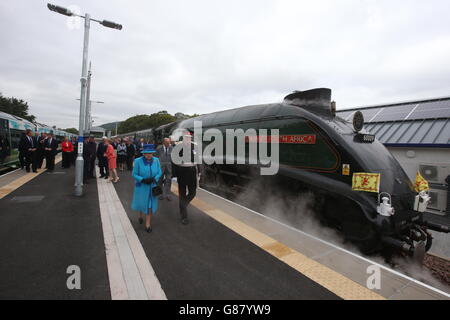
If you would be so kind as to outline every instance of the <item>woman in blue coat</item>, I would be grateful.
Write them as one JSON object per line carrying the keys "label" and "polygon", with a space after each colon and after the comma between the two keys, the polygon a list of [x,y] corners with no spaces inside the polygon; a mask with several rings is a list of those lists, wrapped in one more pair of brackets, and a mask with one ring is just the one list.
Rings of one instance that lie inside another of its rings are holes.
{"label": "woman in blue coat", "polygon": [[160,163],[158,158],[153,156],[156,151],[153,144],[147,144],[142,151],[143,156],[135,159],[132,174],[135,181],[135,187],[132,205],[133,210],[139,211],[139,223],[143,224],[143,214],[146,214],[146,223],[145,225],[147,233],[152,231],[151,224],[151,215],[155,213],[158,207],[158,198],[152,195],[152,188],[158,185],[158,181],[162,175],[162,171],[160,167]]}

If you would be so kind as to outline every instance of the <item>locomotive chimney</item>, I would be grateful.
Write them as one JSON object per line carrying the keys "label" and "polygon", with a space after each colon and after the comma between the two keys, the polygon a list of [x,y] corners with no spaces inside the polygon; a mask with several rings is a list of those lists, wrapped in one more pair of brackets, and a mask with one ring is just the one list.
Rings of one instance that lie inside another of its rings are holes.
{"label": "locomotive chimney", "polygon": [[318,88],[305,91],[297,91],[285,97],[283,103],[292,105],[308,109],[308,111],[324,113],[328,115],[332,115],[331,94],[331,89],[325,88]]}

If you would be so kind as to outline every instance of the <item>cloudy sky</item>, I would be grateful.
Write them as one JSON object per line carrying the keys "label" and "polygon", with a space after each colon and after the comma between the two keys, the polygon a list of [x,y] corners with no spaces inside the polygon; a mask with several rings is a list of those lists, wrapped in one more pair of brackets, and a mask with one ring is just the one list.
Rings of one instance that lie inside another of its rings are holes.
{"label": "cloudy sky", "polygon": [[[205,113],[246,105],[281,101],[284,96],[294,90],[304,90],[317,87],[330,87],[333,91],[333,99],[337,101],[338,109],[406,100],[446,96],[450,96],[450,1],[446,0],[338,0],[291,0],[150,0],[146,1],[102,0],[81,1],[71,0],[52,0],[55,4],[90,13],[93,18],[111,20],[123,24],[122,31],[106,28],[96,23],[91,24],[89,56],[93,66],[92,100],[102,100],[105,104],[92,105],[95,124],[125,119],[133,115],[166,110],[170,112]],[[79,98],[83,33],[83,23],[50,11],[46,1],[36,0],[0,1],[0,91],[3,95],[18,97],[28,101],[31,113],[41,122],[60,127],[78,127]]]}

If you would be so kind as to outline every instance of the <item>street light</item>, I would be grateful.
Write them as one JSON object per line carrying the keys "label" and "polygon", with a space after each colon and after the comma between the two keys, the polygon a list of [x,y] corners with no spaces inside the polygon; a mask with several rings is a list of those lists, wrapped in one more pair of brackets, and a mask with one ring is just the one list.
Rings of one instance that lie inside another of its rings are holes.
{"label": "street light", "polygon": [[53,5],[48,3],[47,6],[49,10],[62,14],[68,16],[72,16],[74,15],[70,10],[59,6]]}
{"label": "street light", "polygon": [[91,20],[99,23],[106,27],[120,30],[122,29],[122,25],[106,20],[100,21],[95,19],[91,19],[90,15],[86,13],[84,16],[76,14],[66,8],[47,3],[47,6],[49,10],[68,16],[75,16],[83,18],[85,20],[84,29],[84,36],[83,53],[82,68],[81,85],[80,106],[79,127],[78,146],[78,153],[76,161],[75,188],[75,196],[82,196],[83,192],[83,168],[84,164],[83,155],[83,147],[84,135],[86,127],[86,109],[88,104],[89,104],[87,96],[87,85],[88,80],[87,67],[88,54],[89,36],[90,22]]}

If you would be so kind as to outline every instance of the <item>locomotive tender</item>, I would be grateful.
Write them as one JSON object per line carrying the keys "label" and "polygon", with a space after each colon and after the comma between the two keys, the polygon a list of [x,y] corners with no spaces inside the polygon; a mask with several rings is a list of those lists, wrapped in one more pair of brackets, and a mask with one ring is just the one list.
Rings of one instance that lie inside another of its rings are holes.
{"label": "locomotive tender", "polygon": [[[316,200],[316,213],[321,221],[334,227],[366,253],[379,252],[400,252],[404,255],[413,256],[420,260],[432,245],[432,237],[428,229],[440,232],[450,232],[448,227],[425,221],[422,213],[429,198],[425,193],[418,194],[410,180],[400,165],[386,148],[373,136],[362,130],[363,119],[360,113],[354,118],[354,125],[335,115],[335,105],[331,101],[331,90],[326,88],[291,93],[280,103],[250,106],[212,113],[156,128],[153,133],[156,143],[163,137],[173,134],[175,129],[183,128],[190,131],[194,131],[194,121],[202,121],[203,130],[211,128],[219,129],[226,138],[226,129],[275,129],[279,129],[279,170],[275,177],[258,177],[259,170],[255,170],[258,165],[247,164],[243,165],[220,164],[204,165],[201,181],[201,185],[222,189],[227,186],[237,186],[244,188],[256,180],[261,182],[261,197],[268,191],[268,186],[288,189],[291,193],[312,191]],[[352,187],[354,173],[379,174],[379,187],[377,192],[355,191]],[[203,148],[208,144],[203,141]],[[248,139],[246,145],[253,139]],[[267,144],[273,143],[268,139]]]}

